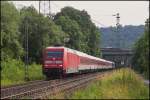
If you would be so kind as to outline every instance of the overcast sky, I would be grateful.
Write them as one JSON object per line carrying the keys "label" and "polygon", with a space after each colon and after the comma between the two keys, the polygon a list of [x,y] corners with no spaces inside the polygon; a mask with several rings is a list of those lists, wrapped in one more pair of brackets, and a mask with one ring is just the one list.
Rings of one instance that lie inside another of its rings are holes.
{"label": "overcast sky", "polygon": [[[147,1],[50,1],[51,7],[51,12],[54,13],[60,12],[60,9],[66,6],[71,6],[77,9],[82,10],[86,10],[91,17],[93,22],[98,26],[101,27],[115,26],[116,22],[116,20],[115,16],[111,16],[117,13],[119,13],[121,18],[120,19],[120,24],[125,25],[143,25],[145,24],[145,20],[149,17],[149,2]],[[13,1],[14,4],[19,8],[23,6],[28,6],[33,5],[38,11],[39,3],[38,1]],[[48,11],[49,4],[48,6],[48,1],[46,1],[45,4],[46,5],[45,8]],[[41,4],[43,5],[42,9],[44,9],[44,0]]]}

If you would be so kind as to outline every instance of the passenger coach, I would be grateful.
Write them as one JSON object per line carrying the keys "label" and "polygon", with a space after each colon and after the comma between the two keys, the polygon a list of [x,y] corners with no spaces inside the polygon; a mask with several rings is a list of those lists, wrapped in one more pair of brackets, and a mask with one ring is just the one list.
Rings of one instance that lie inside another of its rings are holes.
{"label": "passenger coach", "polygon": [[114,67],[114,63],[109,61],[92,56],[89,55],[85,53],[79,51],[64,47],[48,47],[44,49],[43,54],[43,75],[44,73],[47,77],[60,76],[72,73],[81,73],[85,71],[91,71],[101,69],[109,69]]}

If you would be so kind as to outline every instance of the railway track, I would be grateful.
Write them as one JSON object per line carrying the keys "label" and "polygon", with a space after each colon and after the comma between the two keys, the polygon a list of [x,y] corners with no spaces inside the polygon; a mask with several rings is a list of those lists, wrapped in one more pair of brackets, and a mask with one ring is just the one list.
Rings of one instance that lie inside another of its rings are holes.
{"label": "railway track", "polygon": [[9,96],[20,93],[24,91],[29,91],[33,89],[35,89],[39,86],[41,85],[42,86],[48,84],[48,82],[43,80],[38,80],[40,81],[37,81],[25,84],[13,86],[11,87],[2,88],[1,91],[1,98]]}
{"label": "railway track", "polygon": [[81,87],[89,82],[91,82],[91,80],[93,80],[97,78],[101,77],[106,73],[108,73],[112,71],[106,72],[101,72],[86,74],[80,75],[76,77],[74,77],[63,79],[59,79],[47,81],[42,80],[37,82],[34,82],[30,84],[27,84],[13,87],[5,88],[1,89],[1,99],[18,99],[27,98],[29,99],[48,98],[48,97],[56,95],[62,92],[68,91],[72,89]]}
{"label": "railway track", "polygon": [[33,80],[35,81],[30,81],[23,83],[13,85],[5,86],[1,86],[0,89],[4,89],[14,87],[21,86],[34,83],[36,82],[40,82],[44,80]]}

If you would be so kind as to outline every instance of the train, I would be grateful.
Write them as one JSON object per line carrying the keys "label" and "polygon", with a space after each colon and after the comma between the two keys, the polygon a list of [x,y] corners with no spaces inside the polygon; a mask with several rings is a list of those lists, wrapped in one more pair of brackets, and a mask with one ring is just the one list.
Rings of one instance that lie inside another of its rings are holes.
{"label": "train", "polygon": [[43,73],[47,78],[52,77],[60,76],[61,77],[65,77],[66,75],[73,74],[79,74],[87,72],[92,72],[105,69],[111,69],[115,68],[114,64],[115,63],[107,60],[92,56],[82,52],[72,49],[62,46],[57,47],[53,46],[54,47],[46,47],[43,51],[43,56],[42,71]]}

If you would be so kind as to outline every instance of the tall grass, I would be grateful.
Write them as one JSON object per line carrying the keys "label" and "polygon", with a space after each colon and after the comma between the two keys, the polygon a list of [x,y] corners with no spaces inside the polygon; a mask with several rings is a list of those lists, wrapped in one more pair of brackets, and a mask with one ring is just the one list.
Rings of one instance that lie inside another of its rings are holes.
{"label": "tall grass", "polygon": [[[25,82],[24,77],[25,79],[25,65],[21,60],[11,59],[7,59],[6,61],[2,61],[1,64],[1,86],[4,86],[16,84],[23,83]],[[41,65],[39,65],[34,63],[28,66],[28,71],[29,79],[32,80],[42,79],[44,76],[42,74],[42,70]]]}
{"label": "tall grass", "polygon": [[144,83],[141,79],[133,70],[129,69],[125,68],[127,69],[122,69],[115,71],[110,75],[105,76],[102,80],[97,80],[86,88],[87,89],[81,90],[79,90],[74,93],[71,98],[74,99],[149,99],[149,87],[144,85]]}

